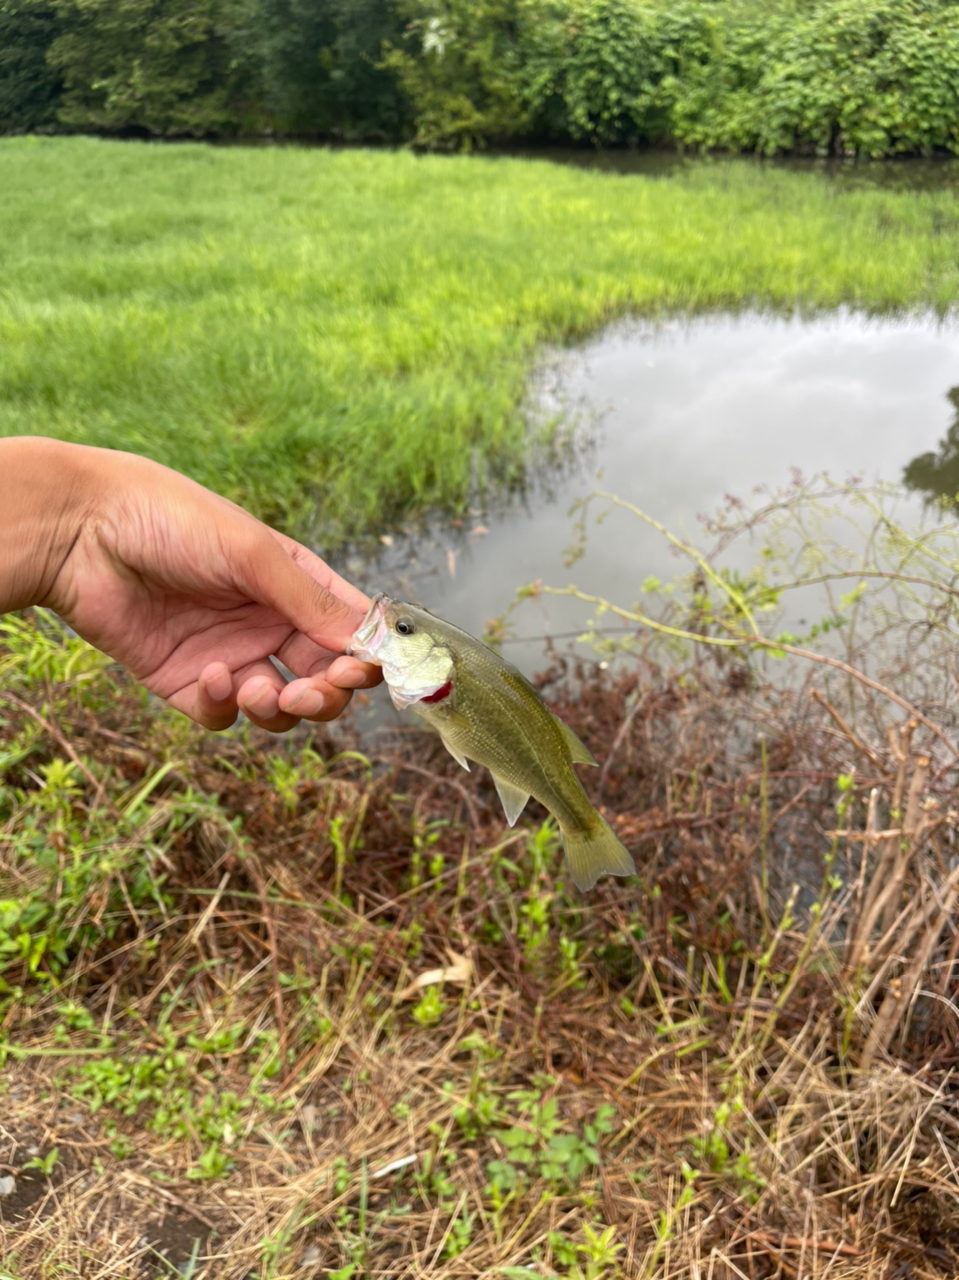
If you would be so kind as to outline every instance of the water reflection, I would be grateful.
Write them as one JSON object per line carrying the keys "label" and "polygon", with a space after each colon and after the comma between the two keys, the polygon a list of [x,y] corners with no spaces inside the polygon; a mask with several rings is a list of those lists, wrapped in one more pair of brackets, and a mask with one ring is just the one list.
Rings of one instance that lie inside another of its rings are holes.
{"label": "water reflection", "polygon": [[903,482],[908,489],[922,493],[927,504],[944,499],[951,503],[956,501],[959,494],[959,387],[953,387],[947,393],[947,398],[955,409],[955,418],[936,450],[923,453],[914,458],[903,470]]}
{"label": "water reflection", "polygon": [[[959,404],[945,393],[959,384],[959,336],[955,327],[926,316],[880,320],[841,311],[809,321],[762,315],[714,316],[657,325],[637,322],[618,325],[578,349],[557,353],[546,365],[537,394],[579,418],[593,442],[582,463],[557,481],[554,494],[498,514],[474,512],[458,530],[438,526],[427,536],[408,540],[401,530],[383,530],[392,542],[379,564],[346,566],[367,588],[410,596],[477,635],[510,602],[518,588],[538,578],[560,587],[574,579],[583,589],[627,605],[634,603],[648,574],[667,581],[687,569],[657,533],[620,511],[598,526],[591,523],[584,557],[570,570],[563,556],[574,536],[568,507],[598,484],[639,506],[679,534],[702,542],[698,514],[715,512],[728,493],[748,497],[755,487],[788,485],[793,467],[808,475],[827,470],[836,479],[899,480],[910,460],[924,457],[946,435],[950,456],[959,457],[959,425],[950,422]],[[581,632],[588,611],[574,600],[543,597],[523,607],[508,656],[527,673],[543,667],[543,634],[558,638]],[[907,521],[923,512],[918,492],[898,512]],[[743,542],[744,569],[757,549]]]}
{"label": "water reflection", "polygon": [[540,160],[596,171],[640,175],[651,178],[669,177],[696,169],[735,164],[751,168],[782,169],[821,176],[849,188],[878,188],[891,191],[932,192],[946,190],[959,191],[959,159],[949,156],[930,158],[903,157],[886,160],[859,160],[838,158],[735,156],[725,154],[707,155],[656,148],[638,149],[601,149],[584,145],[580,147],[522,148],[494,148],[482,154],[494,159],[498,157]]}

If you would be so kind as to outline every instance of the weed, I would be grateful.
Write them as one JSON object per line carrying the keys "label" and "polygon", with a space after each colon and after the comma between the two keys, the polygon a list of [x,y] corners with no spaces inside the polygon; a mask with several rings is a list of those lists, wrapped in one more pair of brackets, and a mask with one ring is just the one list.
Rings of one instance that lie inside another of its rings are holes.
{"label": "weed", "polygon": [[57,1147],[53,1147],[45,1156],[37,1156],[29,1159],[20,1167],[25,1171],[34,1169],[49,1179],[54,1169],[59,1162],[59,1151]]}
{"label": "weed", "polygon": [[608,1104],[599,1108],[592,1122],[585,1124],[582,1136],[566,1131],[558,1115],[558,1103],[555,1097],[545,1098],[537,1091],[523,1090],[510,1093],[508,1099],[518,1104],[516,1114],[518,1122],[507,1129],[492,1130],[490,1136],[505,1148],[505,1158],[490,1161],[486,1166],[491,1188],[499,1195],[519,1189],[533,1179],[543,1179],[558,1189],[567,1190],[575,1189],[585,1171],[597,1168],[600,1162],[599,1145],[602,1136],[613,1132],[614,1108]]}
{"label": "weed", "polygon": [[[92,1257],[118,1275],[133,1274],[155,1215],[181,1202],[216,1226],[208,1258],[195,1255],[196,1280],[278,1279],[301,1268],[439,1278],[453,1271],[584,1280],[707,1273],[713,1258],[739,1256],[746,1213],[756,1275],[920,1269],[924,1280],[957,1274],[953,1157],[959,1134],[952,1056],[956,969],[949,915],[956,903],[950,757],[930,729],[907,720],[883,747],[869,717],[842,718],[862,746],[856,748],[828,709],[785,683],[740,700],[703,662],[687,681],[658,669],[644,687],[645,723],[613,753],[603,792],[624,838],[643,855],[643,893],[605,882],[587,900],[559,886],[553,829],[535,824],[506,838],[479,777],[463,775],[476,812],[454,824],[431,782],[418,792],[398,792],[397,771],[435,748],[410,734],[375,764],[323,754],[269,773],[276,740],[250,732],[209,740],[166,716],[110,670],[30,689],[8,668],[6,689],[41,715],[54,734],[16,702],[4,705],[0,883],[6,920],[2,1030],[4,1129],[56,1143],[71,1172],[36,1212],[0,1223],[5,1268],[20,1277],[48,1274],[84,1274]],[[583,671],[580,685],[558,691],[556,706],[607,760],[638,677]],[[412,984],[453,954],[470,957],[467,995],[433,984],[405,1002]],[[794,844],[815,852],[818,887],[794,894],[779,867]],[[415,832],[421,842],[420,883],[404,881]],[[760,705],[765,750],[742,728]],[[448,873],[437,883],[428,874],[441,855]]]}
{"label": "weed", "polygon": [[956,231],[949,190],[926,194],[834,186],[820,176],[724,161],[652,180],[519,160],[415,156],[407,152],[146,145],[89,138],[3,139],[0,148],[0,223],[21,228],[4,262],[4,374],[0,382],[0,432],[44,434],[149,453],[330,551],[358,534],[372,536],[430,509],[462,510],[475,486],[507,487],[523,480],[530,452],[523,405],[529,368],[544,342],[563,342],[627,313],[759,307],[948,308],[956,299]]}
{"label": "weed", "polygon": [[422,996],[412,1011],[412,1016],[416,1022],[425,1027],[435,1026],[442,1018],[445,1011],[445,1003],[442,997],[439,986],[434,985],[426,988]]}

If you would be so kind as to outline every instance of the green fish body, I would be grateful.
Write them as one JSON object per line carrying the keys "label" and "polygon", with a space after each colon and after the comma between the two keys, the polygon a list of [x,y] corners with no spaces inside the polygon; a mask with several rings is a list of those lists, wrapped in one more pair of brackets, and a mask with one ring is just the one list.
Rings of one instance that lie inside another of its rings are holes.
{"label": "green fish body", "polygon": [[350,646],[351,654],[382,665],[386,682],[396,706],[410,706],[436,729],[448,751],[467,771],[471,760],[490,769],[509,824],[513,826],[531,795],[546,807],[559,823],[573,880],[582,891],[592,887],[601,874],[634,875],[634,860],[588,798],[571,765],[597,763],[578,737],[552,713],[531,683],[500,655],[462,630],[416,606],[377,596]]}

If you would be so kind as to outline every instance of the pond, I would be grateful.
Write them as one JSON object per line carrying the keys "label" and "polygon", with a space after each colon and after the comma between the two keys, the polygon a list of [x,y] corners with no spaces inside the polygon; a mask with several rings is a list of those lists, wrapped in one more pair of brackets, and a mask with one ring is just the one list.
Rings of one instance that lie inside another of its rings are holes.
{"label": "pond", "polygon": [[[589,529],[584,557],[568,569],[564,553],[574,539],[570,505],[599,485],[642,508],[677,533],[704,542],[697,515],[714,513],[729,494],[747,498],[757,486],[784,487],[797,469],[807,476],[826,471],[835,479],[900,480],[908,464],[935,450],[958,416],[959,330],[932,317],[878,319],[843,311],[810,321],[755,314],[617,325],[581,347],[547,358],[533,385],[539,412],[559,412],[574,425],[575,460],[559,471],[545,470],[524,505],[472,516],[460,531],[442,527],[413,540],[397,533],[377,565],[350,564],[345,570],[367,588],[413,598],[477,635],[511,602],[517,589],[538,578],[557,587],[574,581],[585,590],[630,606],[648,574],[667,580],[686,569],[656,532],[621,510]],[[566,640],[582,631],[589,607],[567,598],[541,597],[520,607],[504,655],[529,674],[543,667],[543,636]],[[928,486],[942,477],[939,457],[911,469]],[[922,514],[918,492],[905,502],[906,514]],[[945,476],[954,493],[959,477],[949,473],[947,455]]]}
{"label": "pond", "polygon": [[708,155],[655,148],[642,149],[636,148],[601,149],[583,146],[540,148],[495,148],[485,153],[488,157],[525,158],[609,173],[637,174],[653,178],[670,176],[683,171],[735,164],[754,169],[782,169],[822,176],[846,188],[878,188],[895,191],[932,192],[946,190],[959,191],[959,158],[947,155],[931,158],[900,157],[886,160],[855,160],[850,158],[778,157]]}

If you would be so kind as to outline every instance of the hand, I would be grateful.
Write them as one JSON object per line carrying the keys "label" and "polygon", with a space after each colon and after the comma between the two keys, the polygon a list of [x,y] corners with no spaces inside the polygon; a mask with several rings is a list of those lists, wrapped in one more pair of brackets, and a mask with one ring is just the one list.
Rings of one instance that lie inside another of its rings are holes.
{"label": "hand", "polygon": [[[330,720],[342,713],[355,688],[371,687],[382,679],[380,669],[343,654],[369,604],[368,599],[303,546],[265,526],[242,509],[175,472],[136,455],[57,444],[71,453],[75,533],[61,562],[50,567],[39,604],[50,606],[85,639],[123,664],[150,689],[209,729],[226,729],[241,710],[257,725],[275,732],[289,729],[301,719]],[[278,658],[296,677],[288,683],[270,659]]]}

